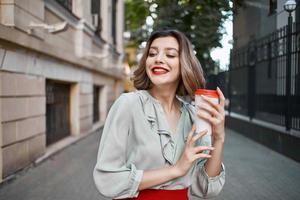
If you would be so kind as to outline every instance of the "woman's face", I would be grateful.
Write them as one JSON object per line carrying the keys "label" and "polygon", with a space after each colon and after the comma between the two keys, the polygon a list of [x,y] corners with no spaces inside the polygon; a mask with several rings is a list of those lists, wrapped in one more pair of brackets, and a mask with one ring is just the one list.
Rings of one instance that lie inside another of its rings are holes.
{"label": "woman's face", "polygon": [[174,37],[169,36],[165,37],[161,37],[154,40],[150,46],[148,55],[146,61],[146,72],[152,83],[156,86],[169,86],[173,84],[176,86],[178,85],[180,74],[179,49],[179,45],[177,41]]}

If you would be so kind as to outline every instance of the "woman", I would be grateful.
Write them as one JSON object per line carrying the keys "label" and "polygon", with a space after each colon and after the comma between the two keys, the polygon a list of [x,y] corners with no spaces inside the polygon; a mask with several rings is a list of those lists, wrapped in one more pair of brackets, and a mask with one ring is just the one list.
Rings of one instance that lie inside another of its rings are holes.
{"label": "woman", "polygon": [[[224,97],[221,91],[217,89],[220,99],[220,104],[216,105],[206,98],[206,104],[196,109],[178,96],[193,96],[196,89],[204,87],[205,82],[200,64],[193,52],[190,42],[183,34],[175,30],[166,30],[153,33],[148,40],[144,54],[141,59],[138,69],[134,73],[134,84],[138,91],[121,95],[111,108],[104,127],[99,149],[97,162],[94,171],[94,182],[102,195],[115,199],[157,199],[161,200],[168,199],[186,200],[201,197],[207,198],[217,195],[221,190],[225,181],[225,172],[222,164],[223,154],[223,146],[225,137],[224,124]],[[210,122],[212,126],[212,136],[205,136],[206,131],[197,134],[193,125],[195,117],[199,117]],[[200,141],[206,140],[212,146],[201,146]]]}

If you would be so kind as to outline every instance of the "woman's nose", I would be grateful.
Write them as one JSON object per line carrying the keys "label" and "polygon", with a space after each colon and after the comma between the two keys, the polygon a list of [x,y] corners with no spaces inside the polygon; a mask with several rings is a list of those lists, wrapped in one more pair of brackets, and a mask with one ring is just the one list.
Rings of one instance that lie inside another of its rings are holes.
{"label": "woman's nose", "polygon": [[163,55],[164,57],[163,53],[159,53],[159,55],[158,53],[155,59],[155,62],[158,63],[163,63],[164,62],[163,59]]}

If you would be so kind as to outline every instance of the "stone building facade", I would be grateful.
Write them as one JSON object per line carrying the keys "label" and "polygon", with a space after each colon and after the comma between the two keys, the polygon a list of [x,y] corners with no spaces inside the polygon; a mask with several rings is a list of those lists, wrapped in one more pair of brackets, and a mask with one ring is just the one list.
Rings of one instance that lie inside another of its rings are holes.
{"label": "stone building facade", "polygon": [[40,158],[50,154],[60,147],[65,146],[98,128],[103,124],[107,111],[114,100],[123,90],[122,81],[124,77],[123,66],[123,38],[124,2],[119,0],[0,0],[0,123],[0,182]]}

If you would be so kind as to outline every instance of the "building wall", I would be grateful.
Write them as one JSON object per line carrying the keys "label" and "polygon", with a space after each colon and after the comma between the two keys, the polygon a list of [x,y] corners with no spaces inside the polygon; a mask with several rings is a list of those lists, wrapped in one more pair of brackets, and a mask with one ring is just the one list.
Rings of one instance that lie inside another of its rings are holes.
{"label": "building wall", "polygon": [[[2,147],[3,163],[3,174],[8,175],[12,172],[17,170],[21,167],[28,165],[30,161],[35,159],[45,151],[45,88],[44,90],[45,83],[44,79],[38,76],[32,75],[28,73],[24,74],[1,71],[0,75],[1,81],[1,109],[3,137]],[[8,52],[8,58],[4,60],[3,66],[8,66],[11,60],[16,58]]]}
{"label": "building wall", "polygon": [[[3,142],[2,140],[3,136],[2,125],[2,113],[1,115],[2,111],[2,100],[0,97],[0,182],[2,182],[2,179],[3,175],[2,177],[3,172],[2,174],[3,168],[3,158],[2,154],[3,156],[2,146]],[[2,92],[2,90],[0,86],[0,95]]]}
{"label": "building wall", "polygon": [[259,38],[268,34],[276,30],[276,13],[270,14],[269,11],[269,1],[261,0],[254,0],[256,1],[249,0],[245,0],[242,7],[238,8],[236,13],[233,18],[233,30],[234,48],[239,48],[245,45],[252,40]]}
{"label": "building wall", "polygon": [[[270,1],[260,0],[245,0],[243,6],[237,9],[237,13],[233,19],[233,28],[234,48],[239,48],[245,45],[252,40],[256,38],[260,38],[269,34],[287,25],[288,14],[283,7],[286,1],[286,0],[276,0],[277,8],[274,13],[270,13]],[[300,9],[297,5],[297,12],[292,13],[294,23],[297,19],[298,14]],[[299,5],[300,1],[299,0],[295,0]]]}
{"label": "building wall", "polygon": [[[67,11],[54,1],[50,0],[0,0],[0,113],[0,181],[20,169],[26,166],[47,152],[46,137],[47,130],[46,123],[47,119],[46,102],[46,81],[50,80],[70,84],[70,90],[70,137],[74,137],[91,131],[97,124],[101,124],[105,119],[107,111],[114,100],[122,91],[123,71],[122,67],[123,47],[122,37],[123,27],[123,1],[117,1],[117,24],[112,24],[110,0],[101,0],[102,31],[99,36],[95,31],[96,27],[92,25],[91,1],[73,0],[72,12]],[[31,23],[55,24],[64,21],[68,22],[68,29],[60,32],[53,34],[42,28],[30,28]],[[99,95],[99,107],[100,121],[93,123],[93,90],[95,84],[101,88]],[[117,26],[117,44],[113,44],[110,35],[111,26]]]}
{"label": "building wall", "polygon": [[300,21],[300,5],[299,7],[300,3],[300,0],[296,0],[297,5],[296,10],[296,15],[295,13],[296,17],[295,18],[297,23],[299,23]]}
{"label": "building wall", "polygon": [[92,15],[90,11],[91,11],[91,1],[74,0],[73,3],[73,11],[76,16],[80,18],[85,20],[88,24],[92,25]]}

